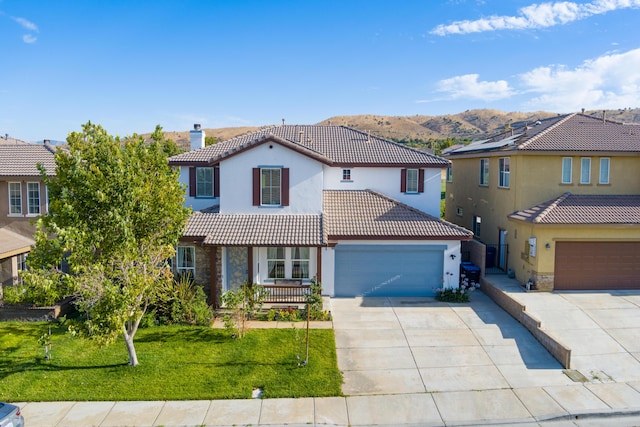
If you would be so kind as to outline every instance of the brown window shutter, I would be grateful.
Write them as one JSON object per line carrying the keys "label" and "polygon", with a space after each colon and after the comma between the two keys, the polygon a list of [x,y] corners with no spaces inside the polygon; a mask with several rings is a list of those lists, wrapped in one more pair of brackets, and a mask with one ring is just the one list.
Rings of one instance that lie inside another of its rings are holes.
{"label": "brown window shutter", "polygon": [[281,206],[289,206],[289,168],[283,168],[281,172]]}
{"label": "brown window shutter", "polygon": [[418,184],[418,191],[419,193],[423,193],[424,191],[424,180],[425,174],[424,169],[419,169]]}
{"label": "brown window shutter", "polygon": [[219,197],[220,195],[220,171],[218,166],[217,166],[215,167],[214,168],[213,174],[214,184],[214,192],[213,196],[215,197]]}
{"label": "brown window shutter", "polygon": [[190,167],[189,170],[189,193],[190,197],[196,197],[196,168],[194,167]]}
{"label": "brown window shutter", "polygon": [[400,190],[402,193],[406,193],[406,185],[407,175],[407,171],[406,169],[402,169],[401,172],[401,190]]}
{"label": "brown window shutter", "polygon": [[253,168],[252,172],[253,174],[253,206],[260,206],[261,195],[260,194],[261,190],[260,179],[260,168]]}

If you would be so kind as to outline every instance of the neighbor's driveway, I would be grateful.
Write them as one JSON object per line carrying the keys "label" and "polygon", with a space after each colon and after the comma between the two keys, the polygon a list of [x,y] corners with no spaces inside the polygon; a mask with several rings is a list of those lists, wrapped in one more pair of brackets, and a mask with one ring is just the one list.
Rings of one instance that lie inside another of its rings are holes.
{"label": "neighbor's driveway", "polygon": [[441,303],[432,298],[331,298],[339,369],[344,373],[343,392],[348,395],[392,394],[494,390],[501,389],[525,389],[534,387],[575,385],[564,373],[560,365],[525,328],[480,292],[475,292],[470,304],[453,304]]}

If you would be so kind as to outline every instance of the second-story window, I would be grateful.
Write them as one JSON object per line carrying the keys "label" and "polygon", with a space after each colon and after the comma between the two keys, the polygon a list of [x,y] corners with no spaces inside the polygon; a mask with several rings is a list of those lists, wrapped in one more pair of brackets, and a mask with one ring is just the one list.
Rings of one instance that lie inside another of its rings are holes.
{"label": "second-story window", "polygon": [[261,205],[281,205],[281,169],[277,168],[265,168],[261,170]]}
{"label": "second-story window", "polygon": [[572,180],[572,158],[570,157],[564,157],[562,160],[562,172],[561,183],[564,184],[571,184]]}
{"label": "second-story window", "polygon": [[196,170],[196,197],[214,197],[213,171],[213,167],[197,167]]}
{"label": "second-story window", "polygon": [[40,215],[40,184],[36,182],[28,182],[27,185],[27,195],[28,215]]}
{"label": "second-story window", "polygon": [[510,158],[499,158],[499,187],[504,188],[510,188]]}
{"label": "second-story window", "polygon": [[581,165],[580,184],[590,184],[591,172],[591,158],[581,158]]}
{"label": "second-story window", "polygon": [[452,166],[449,166],[446,171],[446,181],[449,182],[453,182],[453,171]]}
{"label": "second-story window", "polygon": [[487,186],[489,183],[489,159],[480,159],[480,168],[479,185],[483,186]]}
{"label": "second-story window", "polygon": [[609,174],[610,166],[610,159],[608,158],[601,158],[600,161],[599,182],[599,184],[609,184],[610,182]]}
{"label": "second-story window", "polygon": [[9,215],[22,215],[22,196],[21,183],[17,182],[9,182]]}
{"label": "second-story window", "polygon": [[406,192],[409,193],[417,193],[418,191],[418,169],[407,169],[407,183]]}
{"label": "second-story window", "polygon": [[342,172],[342,180],[345,181],[351,181],[351,170],[349,169],[343,169]]}

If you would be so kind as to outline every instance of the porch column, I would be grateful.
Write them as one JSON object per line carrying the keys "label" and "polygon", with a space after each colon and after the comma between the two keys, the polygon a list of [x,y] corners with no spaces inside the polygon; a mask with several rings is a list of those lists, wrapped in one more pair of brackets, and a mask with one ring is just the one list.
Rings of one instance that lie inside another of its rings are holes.
{"label": "porch column", "polygon": [[220,304],[219,297],[217,291],[218,274],[217,267],[217,255],[218,247],[213,245],[210,249],[210,255],[209,259],[210,263],[210,268],[209,299],[208,303],[214,306],[214,308],[219,308]]}
{"label": "porch column", "polygon": [[322,247],[317,247],[316,266],[316,273],[317,281],[321,283],[322,281]]}
{"label": "porch column", "polygon": [[247,270],[247,275],[248,275],[247,279],[249,283],[253,283],[254,274],[253,269],[253,247],[250,246],[246,249],[248,250],[247,257],[247,265],[248,263]]}

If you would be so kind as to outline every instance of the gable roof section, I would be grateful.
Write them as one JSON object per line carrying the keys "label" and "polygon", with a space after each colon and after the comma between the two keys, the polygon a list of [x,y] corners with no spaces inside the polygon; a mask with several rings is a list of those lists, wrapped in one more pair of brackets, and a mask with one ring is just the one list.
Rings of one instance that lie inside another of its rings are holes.
{"label": "gable roof section", "polygon": [[290,215],[270,214],[227,214],[194,212],[190,217],[183,237],[201,238],[204,245],[231,246],[319,246],[323,245],[321,227],[321,216],[310,214],[294,214]]}
{"label": "gable roof section", "polygon": [[22,253],[30,252],[31,246],[36,243],[33,239],[23,236],[7,228],[0,228],[0,259],[3,259]]}
{"label": "gable roof section", "polygon": [[55,175],[55,162],[54,155],[55,149],[48,145],[24,143],[25,144],[0,144],[0,176],[19,176],[36,177],[40,176],[37,165],[42,164],[47,171],[47,175],[51,176]]}
{"label": "gable roof section", "polygon": [[443,158],[350,128],[344,126],[282,125],[267,128],[200,149],[177,155],[169,159],[171,165],[186,165],[196,163],[215,163],[245,150],[269,141],[277,143],[327,164],[338,166],[406,166],[448,168],[449,162]]}
{"label": "gable roof section", "polygon": [[569,151],[586,152],[640,152],[640,126],[626,124],[605,120],[582,114],[575,113],[546,119],[514,130],[514,134],[504,132],[486,140],[473,143],[449,153],[450,155],[467,154],[474,152],[493,152],[514,151],[529,152],[538,151],[565,152]]}
{"label": "gable roof section", "polygon": [[471,232],[463,228],[439,219],[373,191],[369,190],[325,190],[323,198],[323,228],[326,239],[374,239],[389,240],[393,239],[402,240],[469,240],[472,236]]}
{"label": "gable roof section", "polygon": [[565,224],[586,225],[627,224],[636,225],[640,224],[640,195],[577,195],[570,193],[565,193],[557,198],[542,203],[525,210],[517,211],[509,215],[508,218],[537,224]]}

